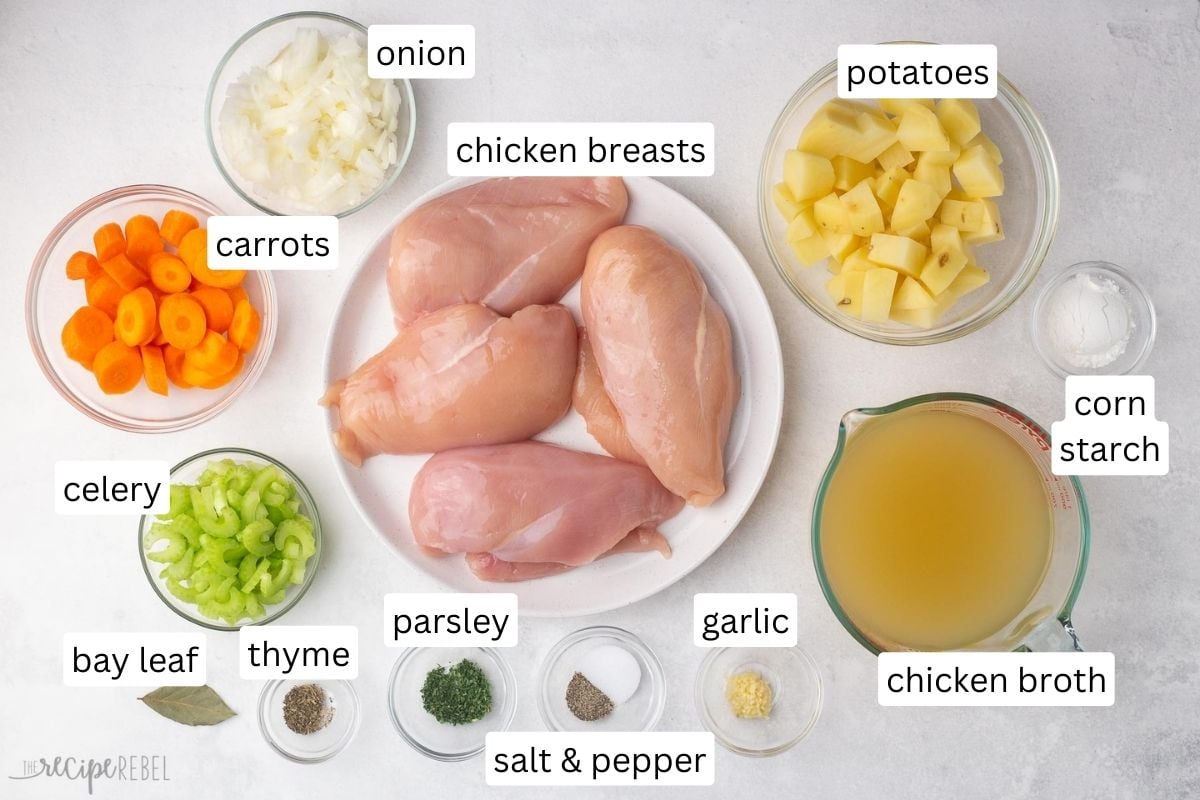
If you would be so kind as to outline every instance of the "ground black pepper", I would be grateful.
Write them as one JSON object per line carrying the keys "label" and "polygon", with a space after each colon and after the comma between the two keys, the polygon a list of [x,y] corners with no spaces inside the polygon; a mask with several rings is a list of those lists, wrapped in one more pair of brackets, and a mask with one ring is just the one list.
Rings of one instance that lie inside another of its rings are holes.
{"label": "ground black pepper", "polygon": [[583,674],[575,672],[568,685],[566,693],[566,700],[568,707],[574,716],[583,721],[595,721],[603,718],[612,712],[614,705],[611,699],[603,692],[588,680]]}
{"label": "ground black pepper", "polygon": [[325,727],[332,719],[334,712],[332,705],[328,701],[328,695],[320,686],[313,684],[303,684],[292,687],[284,697],[283,706],[284,722],[291,731],[305,736],[314,733]]}

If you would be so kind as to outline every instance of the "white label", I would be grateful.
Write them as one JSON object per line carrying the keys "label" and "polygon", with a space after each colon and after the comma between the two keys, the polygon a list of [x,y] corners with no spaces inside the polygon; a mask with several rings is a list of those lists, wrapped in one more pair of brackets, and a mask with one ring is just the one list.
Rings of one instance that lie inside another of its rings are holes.
{"label": "white label", "polygon": [[448,124],[447,171],[453,176],[712,176],[715,168],[715,129],[711,123],[510,123],[502,122],[470,123],[461,122]]}
{"label": "white label", "polygon": [[120,686],[146,687],[171,686],[198,686],[206,684],[206,639],[203,633],[122,633],[91,632],[87,633],[65,633],[63,639],[63,685],[75,687]]}
{"label": "white label", "polygon": [[798,641],[798,603],[795,593],[699,593],[694,596],[694,626],[693,643],[699,647],[795,647]]}
{"label": "white label", "polygon": [[512,647],[518,644],[518,602],[516,593],[392,593],[384,596],[386,645],[395,647]]}
{"label": "white label", "polygon": [[882,706],[1110,706],[1114,704],[1115,661],[1112,653],[1045,652],[1041,653],[998,653],[964,652],[928,653],[881,653],[878,659],[878,701]]}
{"label": "white label", "polygon": [[998,84],[997,47],[989,44],[876,44],[872,45],[842,45],[838,48],[837,85],[839,97],[845,99],[899,98],[996,98]]}
{"label": "white label", "polygon": [[1066,408],[1064,420],[1054,422],[1051,427],[1052,472],[1056,475],[1167,475],[1169,467],[1169,432],[1167,423],[1155,420],[1155,382],[1152,376],[1068,376],[1066,380]]}
{"label": "white label", "polygon": [[339,223],[335,216],[268,216],[264,215],[232,216],[211,216],[207,221],[207,265],[214,270],[297,270],[312,271],[337,269],[339,255]]}
{"label": "white label", "polygon": [[60,515],[107,516],[162,514],[169,510],[169,467],[166,461],[58,461],[54,467],[55,512]]}
{"label": "white label", "polygon": [[489,786],[712,786],[715,775],[713,734],[708,732],[491,732],[486,735],[485,778]]}
{"label": "white label", "polygon": [[475,30],[473,25],[370,25],[368,29],[368,76],[373,79],[462,79],[473,78],[475,73]]}
{"label": "white label", "polygon": [[294,679],[307,680],[352,680],[357,678],[359,661],[358,630],[356,626],[243,626],[239,633],[239,674],[243,679],[254,680]]}

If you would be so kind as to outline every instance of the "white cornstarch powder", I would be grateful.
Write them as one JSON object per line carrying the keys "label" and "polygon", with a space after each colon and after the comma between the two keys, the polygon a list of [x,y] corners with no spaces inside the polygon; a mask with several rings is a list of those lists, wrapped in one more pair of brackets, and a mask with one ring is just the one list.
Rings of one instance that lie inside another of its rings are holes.
{"label": "white cornstarch powder", "polygon": [[1094,369],[1110,365],[1124,354],[1133,333],[1135,325],[1128,300],[1119,285],[1107,277],[1080,273],[1056,289],[1048,300],[1047,331],[1051,341],[1065,363],[1077,368]]}

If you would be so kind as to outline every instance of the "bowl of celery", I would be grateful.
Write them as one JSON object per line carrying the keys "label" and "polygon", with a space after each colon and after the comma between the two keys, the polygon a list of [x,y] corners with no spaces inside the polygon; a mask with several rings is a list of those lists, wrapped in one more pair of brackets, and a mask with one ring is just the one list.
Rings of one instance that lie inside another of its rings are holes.
{"label": "bowl of celery", "polygon": [[164,515],[141,517],[138,535],[139,552],[147,579],[157,595],[176,613],[194,623],[215,630],[236,630],[245,624],[266,624],[279,618],[298,602],[312,583],[321,555],[321,529],[316,505],[302,481],[282,463],[261,453],[236,447],[198,453],[172,468],[169,509]]}

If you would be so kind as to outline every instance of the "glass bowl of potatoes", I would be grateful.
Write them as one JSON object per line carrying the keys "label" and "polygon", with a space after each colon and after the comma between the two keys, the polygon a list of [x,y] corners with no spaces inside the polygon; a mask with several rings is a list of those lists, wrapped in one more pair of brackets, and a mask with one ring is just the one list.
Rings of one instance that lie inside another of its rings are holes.
{"label": "glass bowl of potatoes", "polygon": [[765,243],[777,270],[798,297],[827,321],[864,338],[895,345],[920,345],[948,341],[981,328],[1010,306],[1032,282],[1046,255],[1057,226],[1059,187],[1055,160],[1044,129],[1026,98],[1001,74],[995,100],[890,100],[850,101],[837,99],[836,60],[818,71],[792,96],[770,132],[759,174],[759,220]]}

